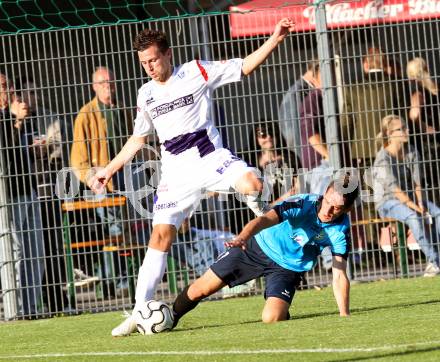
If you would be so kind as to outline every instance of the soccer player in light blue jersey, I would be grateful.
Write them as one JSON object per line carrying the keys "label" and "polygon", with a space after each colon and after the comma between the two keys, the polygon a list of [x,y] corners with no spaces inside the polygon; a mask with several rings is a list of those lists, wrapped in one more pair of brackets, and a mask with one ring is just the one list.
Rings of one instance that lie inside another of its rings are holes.
{"label": "soccer player in light blue jersey", "polygon": [[359,192],[357,179],[347,173],[342,180],[332,181],[323,196],[310,194],[296,195],[280,203],[264,215],[249,222],[235,239],[225,245],[229,247],[206,272],[192,284],[183,290],[176,299],[173,305],[175,325],[183,315],[196,307],[199,301],[209,296],[225,286],[233,287],[261,276],[265,277],[266,290],[264,294],[266,301],[262,314],[262,322],[269,323],[290,319],[289,310],[295,291],[301,280],[302,275],[314,267],[323,248],[330,247],[333,257],[333,286],[334,294],[341,316],[349,316],[349,292],[350,284],[346,272],[350,241],[350,222],[347,213],[351,210]]}

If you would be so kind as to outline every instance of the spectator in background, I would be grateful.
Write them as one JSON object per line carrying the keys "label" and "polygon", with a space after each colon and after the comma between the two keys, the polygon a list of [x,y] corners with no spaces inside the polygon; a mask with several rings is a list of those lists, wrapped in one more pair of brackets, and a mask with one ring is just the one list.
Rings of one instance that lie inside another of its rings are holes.
{"label": "spectator in background", "polygon": [[424,227],[425,222],[431,223],[434,218],[435,229],[432,235],[437,235],[437,241],[440,236],[440,208],[426,199],[422,195],[418,153],[412,146],[408,144],[409,134],[405,123],[398,115],[385,116],[382,122],[382,131],[377,135],[383,146],[377,154],[373,166],[374,189],[377,211],[382,218],[394,218],[404,223],[410,228],[427,259],[428,263],[423,276],[428,277],[434,276],[440,273],[439,255],[430,241]]}
{"label": "spectator in background", "polygon": [[329,163],[329,154],[325,139],[326,139],[322,97],[320,72],[316,72],[316,88],[310,91],[304,99],[299,111],[300,115],[301,137],[301,162],[303,167],[307,170],[306,181],[310,189],[310,193],[319,194],[323,194],[330,181],[331,173]]}
{"label": "spectator in background", "polygon": [[[44,244],[41,217],[41,209],[37,198],[36,189],[37,182],[33,169],[35,162],[35,148],[38,144],[34,131],[36,128],[35,119],[29,116],[29,106],[19,98],[15,97],[13,85],[4,74],[0,74],[0,107],[1,122],[0,141],[6,168],[3,172],[7,175],[7,182],[11,206],[11,226],[14,258],[18,261],[16,265],[19,282],[19,295],[21,308],[19,316],[23,318],[36,318],[40,312],[38,307],[42,294],[42,283],[44,272]],[[0,256],[0,262],[8,262],[4,256]]]}
{"label": "spectator in background", "polygon": [[24,78],[17,80],[16,87],[20,94],[23,101],[28,106],[28,115],[25,119],[32,124],[35,137],[33,173],[35,173],[37,182],[37,194],[41,207],[45,254],[45,273],[43,283],[43,298],[51,315],[68,311],[68,300],[63,288],[66,281],[66,275],[62,231],[62,222],[60,201],[54,197],[57,172],[64,166],[62,160],[62,141],[66,142],[67,134],[63,123],[59,117],[43,107],[42,100],[36,85],[32,78]]}
{"label": "spectator in background", "polygon": [[368,49],[367,55],[363,59],[363,65],[364,77],[360,83],[346,86],[344,93],[344,110],[341,116],[341,125],[343,138],[349,145],[349,150],[345,157],[345,164],[365,168],[371,166],[377,151],[375,137],[380,131],[382,119],[389,113],[399,109],[402,102],[399,98],[400,94],[397,84],[392,81],[388,73],[395,68],[390,68],[386,57],[381,49],[372,47]]}
{"label": "spectator in background", "polygon": [[299,159],[294,152],[286,149],[283,138],[280,133],[278,126],[274,123],[261,123],[256,125],[255,130],[255,137],[258,147],[257,158],[255,162],[256,166],[261,170],[263,175],[270,186],[270,201],[274,204],[283,200],[286,198],[299,192],[299,183],[297,175],[301,165]]}
{"label": "spectator in background", "polygon": [[305,98],[311,90],[321,86],[319,70],[319,60],[315,59],[308,63],[307,70],[289,89],[283,98],[279,108],[279,120],[281,133],[286,141],[288,147],[293,150],[298,154],[301,152],[300,121],[300,108]]}
{"label": "spectator in background", "polygon": [[395,57],[391,57],[387,59],[388,65],[385,71],[388,76],[393,83],[398,93],[396,106],[394,114],[399,115],[402,119],[406,120],[408,118],[408,114],[410,107],[410,84],[405,74],[401,64]]}
{"label": "spectator in background", "polygon": [[[127,128],[125,124],[126,119],[116,103],[115,96],[116,89],[115,80],[113,73],[109,68],[103,67],[97,67],[93,74],[93,90],[96,96],[89,102],[81,108],[75,121],[74,126],[73,142],[70,162],[81,182],[85,185],[87,184],[87,177],[90,176],[90,170],[94,167],[105,167],[114,156],[120,151],[127,137]],[[115,187],[119,187],[118,180],[114,178],[106,185],[109,192],[113,191]]]}
{"label": "spectator in background", "polygon": [[[343,153],[343,161],[345,165],[365,170],[372,166],[377,151],[377,147],[375,139],[381,128],[381,122],[384,117],[391,112],[397,112],[404,101],[400,99],[402,92],[399,84],[395,79],[398,75],[398,64],[391,64],[382,50],[371,46],[362,60],[362,66],[364,75],[361,81],[355,84],[347,85],[344,90],[344,108],[340,120],[342,139],[347,146]],[[376,218],[374,211],[367,203],[362,203],[356,210],[355,216],[357,220]],[[360,235],[365,235],[369,240],[373,240],[375,232],[372,227],[367,225],[364,233],[364,227],[358,227],[363,230]],[[361,252],[364,247],[360,239],[357,247]]]}
{"label": "spectator in background", "polygon": [[[415,133],[415,145],[418,150],[423,156],[423,160],[428,162],[423,164],[423,178],[425,179],[426,187],[432,188],[438,186],[440,151],[439,153],[440,135],[440,101],[438,85],[433,81],[428,69],[426,62],[423,58],[415,58],[407,64],[407,75],[409,79],[415,83],[411,94],[411,102],[409,116],[411,131]],[[438,192],[434,192],[434,200],[439,201]]]}
{"label": "spectator in background", "polygon": [[[73,142],[70,163],[82,184],[86,187],[88,178],[94,175],[94,168],[103,168],[111,161],[122,148],[127,138],[127,128],[125,124],[127,118],[116,103],[115,96],[116,92],[115,79],[112,71],[105,67],[97,67],[93,74],[93,90],[96,96],[89,102],[81,108],[74,123]],[[120,220],[120,210],[98,208],[96,211],[99,217],[106,222],[108,235],[114,236],[122,234],[122,226]],[[124,190],[123,172],[119,172],[107,183],[107,190],[112,193],[115,189]]]}

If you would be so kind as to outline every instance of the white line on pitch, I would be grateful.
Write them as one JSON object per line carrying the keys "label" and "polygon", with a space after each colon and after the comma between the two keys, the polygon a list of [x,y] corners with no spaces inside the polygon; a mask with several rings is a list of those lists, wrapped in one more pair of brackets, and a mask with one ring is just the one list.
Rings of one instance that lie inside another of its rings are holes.
{"label": "white line on pitch", "polygon": [[390,351],[400,349],[439,344],[439,350],[440,348],[440,340],[438,341],[419,342],[408,344],[388,345],[384,346],[372,347],[341,348],[291,349],[271,349],[249,350],[226,350],[210,351],[206,350],[192,351],[173,351],[119,352],[84,352],[62,353],[56,353],[25,355],[20,355],[0,356],[0,359],[12,359],[43,358],[76,357],[111,356],[143,356],[166,355],[222,355],[226,354],[233,355],[260,354],[275,354],[298,353],[344,353],[367,352]]}

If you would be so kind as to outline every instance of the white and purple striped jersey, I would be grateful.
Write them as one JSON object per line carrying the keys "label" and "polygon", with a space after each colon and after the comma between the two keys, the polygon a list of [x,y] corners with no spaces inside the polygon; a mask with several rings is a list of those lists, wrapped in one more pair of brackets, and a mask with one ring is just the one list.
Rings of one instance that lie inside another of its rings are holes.
{"label": "white and purple striped jersey", "polygon": [[197,147],[201,157],[222,146],[221,138],[211,119],[212,94],[215,89],[225,84],[240,81],[242,76],[242,59],[238,58],[224,61],[200,61],[196,60],[174,67],[172,75],[164,85],[152,80],[145,84],[138,91],[137,112],[133,135],[138,136],[144,136],[152,132],[154,126],[162,146],[162,157],[166,156],[163,151],[167,151],[171,155],[177,155],[193,147]]}

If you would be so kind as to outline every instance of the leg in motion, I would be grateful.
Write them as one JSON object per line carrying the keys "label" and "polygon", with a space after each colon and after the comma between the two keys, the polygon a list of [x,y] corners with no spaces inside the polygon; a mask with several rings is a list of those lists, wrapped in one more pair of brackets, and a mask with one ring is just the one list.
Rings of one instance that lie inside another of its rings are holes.
{"label": "leg in motion", "polygon": [[177,297],[173,305],[174,323],[173,328],[176,326],[181,317],[193,309],[198,305],[199,301],[215,293],[226,285],[210,268],[205,273],[192,284],[184,289]]}
{"label": "leg in motion", "polygon": [[[159,224],[154,226],[148,249],[141,267],[139,271],[135,297],[136,301],[134,312],[139,309],[143,302],[153,299],[156,288],[162,279],[164,274],[167,261],[167,255],[172,243],[176,236],[176,228],[172,225]],[[132,315],[111,331],[113,336],[126,336],[136,331],[136,324]]]}

